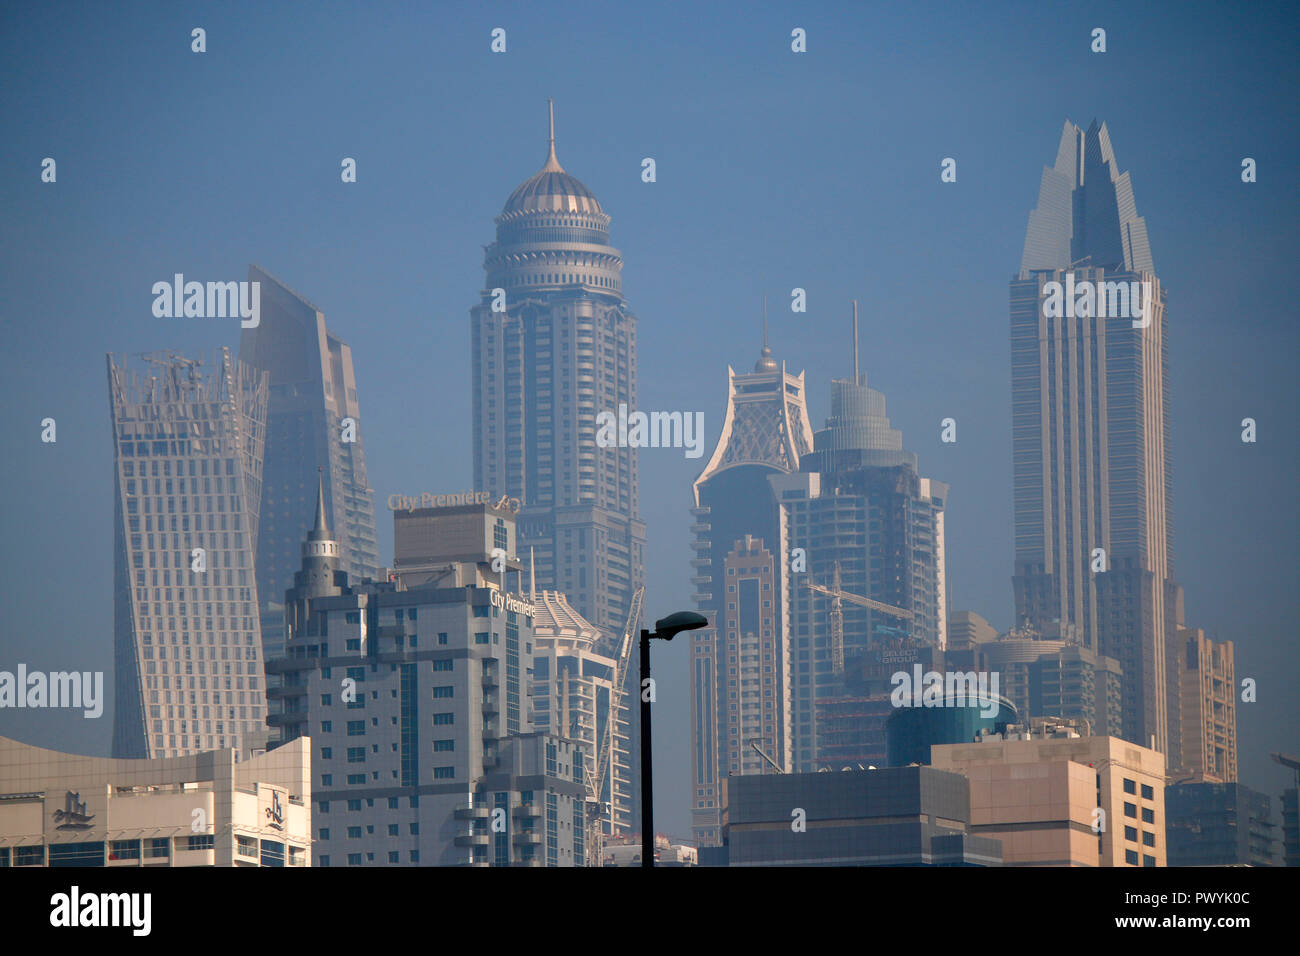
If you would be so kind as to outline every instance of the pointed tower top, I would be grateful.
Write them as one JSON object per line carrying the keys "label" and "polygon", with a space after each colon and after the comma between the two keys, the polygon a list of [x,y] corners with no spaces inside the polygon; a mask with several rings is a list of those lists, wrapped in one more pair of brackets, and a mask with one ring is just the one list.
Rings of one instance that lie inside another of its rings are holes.
{"label": "pointed tower top", "polygon": [[315,532],[323,532],[326,538],[329,534],[329,529],[325,511],[323,492],[323,468],[318,466],[318,497],[315,524],[312,530]]}
{"label": "pointed tower top", "polygon": [[557,159],[555,144],[555,132],[553,100],[548,98],[549,130],[549,148],[547,160],[543,168],[543,172],[565,172]]}
{"label": "pointed tower top", "polygon": [[755,373],[776,371],[779,367],[777,362],[772,357],[772,353],[768,344],[767,327],[767,306],[766,295],[763,300],[762,339],[762,347],[760,357],[754,368]]}

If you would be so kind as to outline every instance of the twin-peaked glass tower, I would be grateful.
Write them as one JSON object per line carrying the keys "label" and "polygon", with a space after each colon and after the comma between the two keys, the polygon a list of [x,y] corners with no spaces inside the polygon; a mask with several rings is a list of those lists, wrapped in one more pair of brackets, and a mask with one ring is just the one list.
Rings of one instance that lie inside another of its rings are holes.
{"label": "twin-peaked glass tower", "polygon": [[1071,627],[1085,646],[1121,662],[1123,669],[1123,737],[1168,751],[1170,723],[1177,720],[1177,662],[1169,659],[1182,619],[1182,591],[1173,583],[1168,334],[1164,292],[1154,270],[1144,219],[1138,216],[1128,173],[1119,173],[1106,127],[1093,123],[1087,131],[1066,122],[1054,166],[1043,171],[1037,208],[1030,215],[1021,266],[1010,287],[1015,533],[1015,590],[1017,623],[1059,621]]}

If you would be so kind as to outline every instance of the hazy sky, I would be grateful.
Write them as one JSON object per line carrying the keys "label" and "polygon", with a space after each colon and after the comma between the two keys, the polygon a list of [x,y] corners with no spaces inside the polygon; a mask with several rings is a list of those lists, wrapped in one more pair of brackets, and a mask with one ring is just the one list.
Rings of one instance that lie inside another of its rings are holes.
{"label": "hazy sky", "polygon": [[[862,365],[925,474],[951,483],[946,522],[951,603],[1007,628],[1013,615],[1008,291],[1043,168],[1053,162],[1063,122],[1107,121],[1121,171],[1129,171],[1170,307],[1175,557],[1190,624],[1237,644],[1237,675],[1257,678],[1259,703],[1238,705],[1242,781],[1275,796],[1289,778],[1266,754],[1300,750],[1296,481],[1297,19],[1294,5],[1124,4],[583,4],[32,4],[0,10],[0,209],[0,390],[5,542],[0,551],[0,668],[104,670],[111,685],[114,511],[105,353],[238,346],[237,320],[153,318],[151,285],[178,272],[199,280],[242,280],[254,261],[312,300],[354,352],[370,480],[376,493],[382,561],[391,561],[390,492],[461,491],[472,486],[469,318],[483,285],[482,252],[507,195],[545,161],[547,97],[555,97],[559,159],[613,215],[612,242],[625,255],[624,292],[639,321],[640,407],[705,412],[705,459],[662,448],[641,451],[641,511],[649,532],[648,619],[691,606],[689,488],[715,442],[725,406],[727,364],[747,371],[758,356],[761,295],[768,295],[772,350],[794,373],[806,368],[814,427],[829,413],[829,378],[850,374],[850,299],[862,303]],[[689,832],[688,641],[655,646],[657,824],[678,835]],[[0,733],[62,750],[107,753],[112,716],[1,710]],[[958,443],[941,444],[939,422],[957,418]],[[807,289],[808,313],[790,312],[791,288]],[[1241,443],[1241,418],[1257,419],[1258,443]],[[57,419],[57,444],[40,443],[42,418]],[[507,30],[507,53],[488,51],[492,28]],[[1258,183],[1241,183],[1242,158],[1258,161]],[[207,53],[191,53],[190,30],[207,29]],[[357,159],[358,182],[340,182],[342,158]],[[939,182],[943,158],[957,159],[957,183]],[[790,52],[792,28],[807,30],[807,53]],[[39,181],[45,156],[57,159],[57,183]],[[1107,53],[1090,52],[1090,32],[1107,29]],[[657,183],[641,182],[642,158],[656,159]]]}

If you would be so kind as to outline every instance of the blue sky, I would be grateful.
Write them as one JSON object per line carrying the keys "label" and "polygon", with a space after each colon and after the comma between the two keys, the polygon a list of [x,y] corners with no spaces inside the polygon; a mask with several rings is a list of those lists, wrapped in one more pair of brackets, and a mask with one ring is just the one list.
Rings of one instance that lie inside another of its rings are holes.
{"label": "blue sky", "polygon": [[[239,341],[235,321],[154,319],[150,286],[175,274],[241,280],[255,261],[311,299],[354,350],[369,471],[379,507],[381,555],[391,558],[390,492],[457,491],[472,485],[468,313],[483,286],[482,253],[504,199],[545,160],[547,97],[555,97],[559,159],[613,215],[612,241],[625,255],[624,291],[639,319],[640,407],[704,412],[708,450],[724,413],[727,364],[746,370],[757,358],[761,296],[768,295],[772,350],[795,371],[806,369],[815,428],[829,411],[829,378],[849,373],[849,300],[862,303],[862,366],[927,475],[949,482],[948,565],[953,608],[973,608],[1001,628],[1012,623],[1008,293],[1043,166],[1052,163],[1063,122],[1107,121],[1121,170],[1129,171],[1170,305],[1176,570],[1187,593],[1187,622],[1236,643],[1238,674],[1259,680],[1259,703],[1239,705],[1242,781],[1275,795],[1287,779],[1266,753],[1300,750],[1296,568],[1297,157],[1295,7],[1260,4],[588,4],[50,4],[0,10],[0,129],[0,323],[0,432],[7,541],[0,550],[0,668],[112,670],[112,466],[104,353],[172,348],[189,353]],[[689,486],[702,464],[668,448],[641,452],[642,515],[649,525],[648,617],[690,606]],[[676,834],[688,830],[686,643],[656,647],[658,824]],[[3,711],[0,733],[64,749],[107,752],[110,720]],[[1240,443],[1241,418],[1258,420],[1259,443]],[[958,419],[958,443],[941,444],[939,421]],[[791,288],[807,289],[808,313],[789,312]],[[58,443],[41,444],[39,421],[57,419]],[[342,157],[357,159],[358,183],[340,183]],[[58,183],[39,182],[44,156],[58,160]],[[957,183],[939,183],[942,158],[957,159]],[[507,29],[507,53],[488,51],[493,27]],[[1240,161],[1256,158],[1259,182],[1241,183]],[[207,53],[190,52],[192,27],[207,29]],[[1090,31],[1106,28],[1108,52],[1090,53]],[[790,52],[793,27],[807,30],[808,53]],[[645,156],[656,158],[657,183],[639,178]]]}

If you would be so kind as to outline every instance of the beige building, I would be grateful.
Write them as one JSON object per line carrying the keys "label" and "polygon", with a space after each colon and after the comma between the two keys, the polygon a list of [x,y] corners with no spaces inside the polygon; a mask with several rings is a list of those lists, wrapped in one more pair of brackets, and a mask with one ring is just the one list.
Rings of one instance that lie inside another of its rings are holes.
{"label": "beige building", "polygon": [[978,645],[989,643],[998,640],[998,631],[978,613],[972,611],[960,610],[951,613],[948,623],[948,648],[954,650],[972,649]]}
{"label": "beige building", "polygon": [[1180,628],[1178,634],[1183,655],[1176,661],[1178,678],[1177,749],[1171,748],[1170,758],[1171,774],[1180,779],[1216,783],[1229,783],[1237,781],[1236,692],[1233,642],[1214,642],[1200,629]]}
{"label": "beige building", "polygon": [[235,750],[217,750],[177,758],[121,759],[77,755],[48,750],[0,736],[0,866],[311,866],[310,739],[304,738],[237,763]]}
{"label": "beige building", "polygon": [[1006,736],[990,735],[975,743],[933,746],[931,765],[936,769],[960,772],[971,782],[971,834],[1001,839],[1005,866],[1166,866],[1164,802],[1165,759],[1162,753],[1112,737],[1080,736],[1072,723],[1035,718],[1029,726],[1009,727]]}

